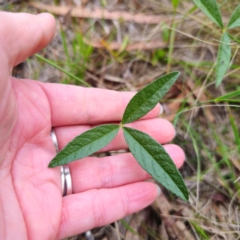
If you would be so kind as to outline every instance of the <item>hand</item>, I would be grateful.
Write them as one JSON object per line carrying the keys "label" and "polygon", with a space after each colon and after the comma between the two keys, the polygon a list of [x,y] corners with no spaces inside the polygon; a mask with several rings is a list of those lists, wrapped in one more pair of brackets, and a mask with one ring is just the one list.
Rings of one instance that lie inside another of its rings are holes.
{"label": "hand", "polygon": [[[98,226],[105,225],[143,208],[152,203],[158,194],[158,188],[154,183],[146,182],[150,177],[137,163],[130,153],[126,153],[102,158],[90,157],[74,162],[69,165],[72,177],[74,194],[62,198],[61,191],[60,167],[49,169],[48,164],[56,154],[55,148],[50,135],[51,128],[54,127],[59,144],[60,150],[73,138],[95,125],[110,122],[116,122],[121,119],[125,108],[133,93],[87,88],[66,85],[43,83],[31,80],[16,79],[9,76],[13,67],[46,46],[53,36],[55,29],[55,23],[53,17],[48,14],[42,14],[35,16],[28,14],[17,14],[0,12],[1,23],[7,23],[0,25],[0,124],[0,239],[60,239],[77,234]],[[144,131],[161,143],[167,143],[173,139],[175,132],[173,126],[166,120],[157,118],[161,108],[159,104],[144,119],[131,124],[134,128]],[[184,153],[178,146],[170,144],[164,146],[177,166],[181,166],[184,160]],[[114,141],[101,151],[124,149],[127,148],[122,133],[119,133]]]}

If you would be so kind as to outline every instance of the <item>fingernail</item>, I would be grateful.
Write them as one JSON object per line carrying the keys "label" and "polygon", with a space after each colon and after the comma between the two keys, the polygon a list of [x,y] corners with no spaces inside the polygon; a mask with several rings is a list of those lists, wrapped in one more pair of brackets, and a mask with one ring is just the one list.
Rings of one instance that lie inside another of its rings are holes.
{"label": "fingernail", "polygon": [[160,196],[162,192],[160,187],[157,185],[156,184],[157,190],[157,196]]}
{"label": "fingernail", "polygon": [[163,108],[162,104],[159,103],[160,107],[160,111],[159,114],[160,116],[163,112]]}

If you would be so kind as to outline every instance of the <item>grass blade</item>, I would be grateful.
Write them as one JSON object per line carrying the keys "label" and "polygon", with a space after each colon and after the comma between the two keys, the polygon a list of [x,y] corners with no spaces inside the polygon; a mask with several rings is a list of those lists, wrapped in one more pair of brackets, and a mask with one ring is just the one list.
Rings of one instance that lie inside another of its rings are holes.
{"label": "grass blade", "polygon": [[215,102],[225,101],[232,98],[240,95],[240,90],[239,90],[232,92],[224,95],[220,97],[214,99]]}
{"label": "grass blade", "polygon": [[240,40],[238,39],[232,35],[228,33],[229,37],[234,41],[239,44],[240,44]]}
{"label": "grass blade", "polygon": [[159,78],[153,82],[148,85],[136,94],[130,101],[125,110],[122,121],[123,124],[129,123],[139,119],[140,118],[145,115],[156,106],[156,105],[163,96],[167,93],[170,88],[175,82],[181,73],[177,72],[173,72],[171,73],[163,76]]}
{"label": "grass blade", "polygon": [[231,57],[231,48],[230,44],[231,40],[227,32],[225,32],[222,37],[221,40],[220,46],[219,46],[217,59],[216,70],[216,86],[218,87],[224,77],[224,76],[228,69],[230,63]]}
{"label": "grass blade", "polygon": [[78,136],[72,141],[61,151],[56,155],[54,159],[50,162],[49,167],[54,167],[66,164],[73,161],[83,158],[90,155],[99,150],[108,144],[116,135],[119,129],[119,125],[109,124],[108,125],[104,125],[93,128],[91,130],[87,131],[82,134]]}
{"label": "grass blade", "polygon": [[193,1],[198,8],[202,10],[205,15],[214,22],[222,28],[224,28],[222,21],[222,19],[218,4],[217,4],[216,0],[193,0]]}
{"label": "grass blade", "polygon": [[240,25],[240,6],[239,4],[232,14],[229,21],[227,28],[230,29],[237,27],[239,27]]}
{"label": "grass blade", "polygon": [[233,132],[235,139],[236,146],[238,150],[239,155],[240,153],[240,136],[237,125],[236,126],[235,120],[232,114],[230,114],[229,118],[230,122]]}
{"label": "grass blade", "polygon": [[130,150],[138,162],[151,176],[165,187],[178,196],[183,199],[187,201],[188,199],[188,191],[182,178],[175,165],[163,147],[157,142],[148,135],[144,133],[134,129],[123,127],[124,136]]}
{"label": "grass blade", "polygon": [[174,9],[175,10],[176,10],[179,4],[179,0],[172,0],[172,5]]}
{"label": "grass blade", "polygon": [[61,71],[70,77],[76,80],[84,85],[88,87],[91,87],[91,85],[90,85],[83,80],[70,73],[64,69],[57,65],[53,62],[48,59],[47,59],[42,56],[38,54],[35,54],[36,57],[41,60],[49,64],[57,69]]}

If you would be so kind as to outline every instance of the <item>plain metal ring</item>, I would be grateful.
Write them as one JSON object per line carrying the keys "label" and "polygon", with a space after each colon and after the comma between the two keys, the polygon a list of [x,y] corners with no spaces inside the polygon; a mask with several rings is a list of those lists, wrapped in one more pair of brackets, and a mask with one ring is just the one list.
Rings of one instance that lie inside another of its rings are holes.
{"label": "plain metal ring", "polygon": [[65,188],[65,178],[64,169],[62,165],[60,168],[61,175],[61,179],[62,191],[62,196],[64,196]]}
{"label": "plain metal ring", "polygon": [[65,181],[65,186],[63,196],[66,196],[72,194],[72,181],[69,167],[65,165],[63,167],[64,171]]}
{"label": "plain metal ring", "polygon": [[57,154],[59,152],[59,148],[57,138],[54,130],[52,127],[51,133],[51,137],[55,147]]}
{"label": "plain metal ring", "polygon": [[94,237],[91,231],[90,230],[85,233],[85,237],[89,240],[94,240]]}
{"label": "plain metal ring", "polygon": [[[62,195],[63,197],[68,195],[72,194],[73,189],[72,186],[72,182],[70,170],[68,166],[66,165],[64,165],[60,167],[61,178],[62,188]],[[52,127],[51,133],[51,137],[55,147],[57,153],[59,152],[59,148],[57,138],[54,130]],[[85,234],[86,238],[89,240],[94,240],[94,236],[92,235],[91,231],[87,231]]]}
{"label": "plain metal ring", "polygon": [[[72,181],[69,167],[66,165],[62,166],[61,165],[60,172],[61,176],[62,194],[63,197],[68,195],[72,194]],[[59,148],[57,138],[54,130],[52,127],[51,133],[51,137],[55,147],[57,153],[59,152]]]}

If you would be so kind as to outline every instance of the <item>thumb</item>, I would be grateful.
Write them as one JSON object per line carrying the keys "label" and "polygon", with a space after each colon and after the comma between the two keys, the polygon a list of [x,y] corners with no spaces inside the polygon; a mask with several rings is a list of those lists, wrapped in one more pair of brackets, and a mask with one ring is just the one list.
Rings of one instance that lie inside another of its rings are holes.
{"label": "thumb", "polygon": [[0,142],[0,166],[4,159],[10,143],[9,136],[11,135],[16,118],[16,108],[14,94],[12,88],[11,81],[8,79],[13,67],[46,46],[53,37],[55,30],[55,22],[53,17],[49,14],[34,15],[23,13],[16,13],[0,12],[0,78]]}
{"label": "thumb", "polygon": [[45,13],[37,15],[33,15],[25,13],[16,13],[0,12],[0,18],[2,23],[0,27],[0,44],[5,55],[8,60],[9,69],[11,72],[12,67],[22,62],[27,58],[35,53],[39,51],[43,48],[50,42],[54,35],[55,29],[55,21],[53,16],[49,14]]}

